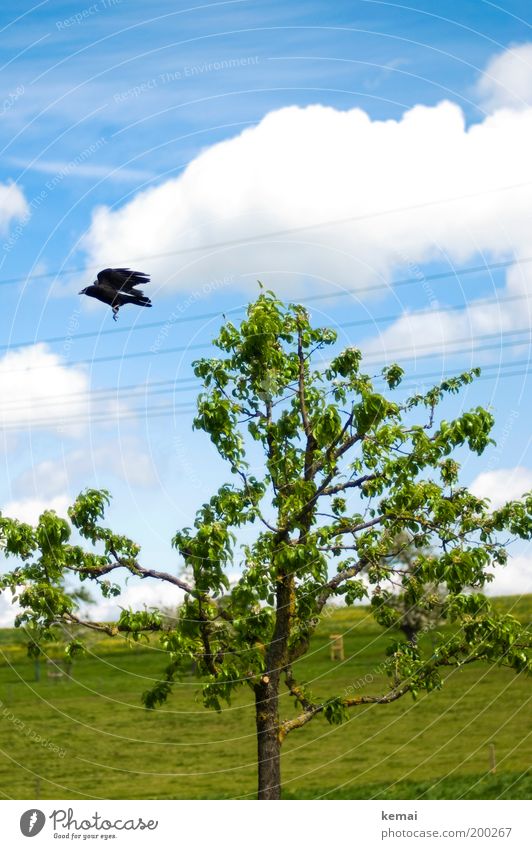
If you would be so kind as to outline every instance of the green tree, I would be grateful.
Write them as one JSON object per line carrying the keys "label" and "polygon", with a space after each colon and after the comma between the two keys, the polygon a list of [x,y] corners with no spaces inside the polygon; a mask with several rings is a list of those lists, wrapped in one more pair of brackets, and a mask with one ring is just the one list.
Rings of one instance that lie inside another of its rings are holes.
{"label": "green tree", "polygon": [[[218,710],[237,688],[248,687],[255,694],[259,799],[279,799],[281,786],[280,751],[285,737],[321,715],[331,723],[341,723],[348,711],[369,703],[385,705],[407,695],[440,687],[442,670],[481,660],[501,663],[520,671],[529,667],[525,636],[514,617],[497,615],[479,591],[488,579],[487,566],[506,563],[506,543],[515,538],[531,538],[532,496],[494,510],[458,484],[459,468],[455,455],[460,446],[480,455],[491,441],[492,415],[480,406],[436,425],[436,409],[444,397],[470,383],[478,372],[468,372],[399,402],[391,399],[404,374],[397,364],[383,369],[381,377],[389,389],[382,395],[361,368],[361,353],[351,346],[323,362],[323,352],[337,341],[333,329],[313,327],[303,306],[282,304],[271,292],[264,292],[250,305],[240,327],[226,322],[215,341],[221,356],[196,361],[195,374],[203,383],[194,425],[207,433],[230,470],[230,479],[199,508],[193,528],[179,530],[172,541],[185,564],[181,577],[142,565],[138,544],[104,525],[107,492],[90,490],[81,494],[69,511],[71,521],[89,546],[72,545],[70,524],[49,511],[42,514],[36,527],[2,517],[0,531],[5,554],[18,557],[19,563],[1,582],[16,591],[23,610],[17,622],[31,628],[33,646],[50,635],[57,623],[81,625],[110,634],[124,633],[133,639],[157,631],[169,661],[164,679],[143,695],[146,706],[152,709],[169,697],[174,681],[194,663],[200,677],[205,705]],[[395,624],[391,582],[397,579],[397,566],[384,558],[400,532],[406,532],[418,549],[438,543],[438,555],[420,554],[415,572],[404,570],[403,587],[414,605],[428,584],[442,585],[447,593],[442,610],[451,632],[424,654],[422,645],[392,640],[386,661],[390,684],[372,695],[311,694],[297,676],[297,661],[305,655],[325,605],[339,596],[348,604],[368,596],[375,619],[385,627]],[[105,596],[121,593],[109,577],[121,569],[142,579],[165,581],[186,591],[176,621],[170,623],[157,612],[123,610],[117,623],[85,622],[64,587],[68,575],[96,582]],[[257,528],[252,543],[238,545],[243,569],[239,581],[229,587],[227,569],[234,569],[238,532],[249,523]],[[279,716],[280,687],[292,697],[297,709],[288,717]],[[66,649],[71,653],[81,647],[77,636]]]}
{"label": "green tree", "polygon": [[433,583],[424,585],[421,592],[418,586],[414,598],[409,591],[413,578],[415,580],[418,569],[428,557],[438,555],[430,546],[415,543],[407,532],[401,531],[392,542],[391,550],[382,558],[383,564],[393,565],[396,575],[395,588],[399,590],[391,599],[390,604],[396,615],[394,627],[402,632],[410,643],[415,644],[419,634],[433,629],[444,622],[443,613],[445,596],[446,594],[442,586]]}

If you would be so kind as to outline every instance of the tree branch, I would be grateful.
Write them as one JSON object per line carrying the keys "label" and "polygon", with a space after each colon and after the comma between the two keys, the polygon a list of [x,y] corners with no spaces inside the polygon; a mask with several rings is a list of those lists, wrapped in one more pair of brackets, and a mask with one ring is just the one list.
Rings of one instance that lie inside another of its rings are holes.
{"label": "tree branch", "polygon": [[322,590],[317,599],[317,609],[320,613],[328,599],[337,587],[345,581],[359,574],[363,570],[366,565],[366,561],[360,560],[358,563],[339,572],[330,580],[324,585]]}
{"label": "tree branch", "polygon": [[[110,624],[81,619],[70,612],[65,612],[62,616],[62,621],[68,621],[69,623],[78,625],[107,634],[114,637],[121,633],[140,633],[122,624]],[[162,625],[154,623],[141,629],[143,632],[150,631],[159,631],[163,630]]]}
{"label": "tree branch", "polygon": [[319,495],[331,496],[339,492],[343,492],[347,489],[359,487],[365,482],[379,477],[379,474],[374,473],[362,476],[356,479],[337,484],[331,487],[320,488]]}
{"label": "tree branch", "polygon": [[[262,513],[256,505],[254,505],[254,508],[260,521],[271,531],[275,533],[279,533],[280,529],[272,525],[263,517]],[[236,471],[240,476],[242,480],[247,491],[249,491],[249,486],[245,472],[242,470],[237,468]]]}
{"label": "tree branch", "polygon": [[[367,529],[376,525],[388,518],[392,518],[389,514],[384,514],[375,518],[366,522],[365,522],[354,525],[334,529],[333,535],[342,535],[352,533],[356,533],[359,531]],[[335,548],[333,544],[331,548]]]}
{"label": "tree branch", "polygon": [[218,670],[214,662],[214,656],[211,649],[209,634],[209,622],[203,610],[201,596],[198,600],[198,608],[200,620],[199,628],[204,650],[204,656],[205,662],[209,671],[215,678],[218,677]]}
{"label": "tree branch", "polygon": [[143,579],[150,577],[170,583],[188,593],[194,595],[196,592],[194,587],[176,576],[169,573],[143,567],[136,561],[129,561],[119,556],[115,549],[111,547],[110,549],[111,553],[115,559],[117,564],[127,569],[133,574]]}
{"label": "tree branch", "polygon": [[[440,667],[458,667],[484,659],[482,648],[478,647],[471,652],[469,645],[463,644],[455,645],[452,655],[442,658],[430,659],[423,667],[423,674],[428,675]],[[293,719],[282,722],[279,727],[279,738],[281,743],[289,732],[303,726],[319,713],[323,712],[331,700],[318,704],[312,704],[303,696],[304,702],[300,697],[300,688],[296,686],[291,691],[304,708],[303,712]],[[343,707],[348,708],[366,704],[386,704],[394,702],[410,691],[415,684],[415,680],[409,679],[401,685],[397,684],[389,693],[379,696],[361,695],[338,700]],[[460,660],[460,654],[466,654],[464,658]]]}
{"label": "tree branch", "polygon": [[298,329],[298,345],[297,350],[299,363],[298,378],[298,391],[302,420],[305,434],[308,440],[311,435],[311,428],[306,405],[305,392],[305,379],[304,366],[305,362],[302,344],[302,334],[301,329]]}
{"label": "tree branch", "polygon": [[[315,462],[313,466],[313,475],[317,474],[322,469],[327,457],[337,459],[340,455],[331,452],[341,443],[353,422],[354,412],[354,407],[348,416],[340,433],[334,441],[331,444],[328,451],[326,453],[326,457],[323,457]],[[355,442],[351,442],[354,437],[350,437],[348,441],[350,443],[346,450]],[[355,435],[355,441],[359,437]],[[328,482],[332,479],[331,475]]]}
{"label": "tree branch", "polygon": [[[302,342],[302,331],[298,328],[298,346],[297,350],[299,363],[298,378],[298,391],[300,407],[304,431],[306,436],[305,459],[304,477],[307,481],[312,480],[314,476],[313,465],[313,456],[316,446],[316,442],[309,419],[305,394],[305,360]],[[312,501],[304,508],[308,509]]]}
{"label": "tree branch", "polygon": [[94,622],[87,620],[83,620],[71,613],[67,612],[63,614],[63,620],[73,624],[79,625],[95,631],[106,633],[110,636],[116,636],[119,632],[118,625],[110,625],[103,623]]}
{"label": "tree branch", "polygon": [[292,668],[289,664],[285,669],[285,683],[290,693],[301,705],[305,710],[305,711],[314,709],[316,706],[311,703],[306,697],[304,693],[295,680],[293,676]]}
{"label": "tree branch", "polygon": [[[291,720],[287,720],[281,723],[279,729],[279,739],[282,742],[288,733],[303,726],[311,720],[318,714],[324,711],[328,703],[325,702],[320,704],[313,704],[307,703],[308,707],[300,714]],[[385,704],[390,703],[400,698],[410,690],[410,685],[408,685],[398,690],[393,690],[388,693],[381,696],[358,696],[347,699],[340,700],[342,705],[347,708],[367,704]]]}
{"label": "tree branch", "polygon": [[98,567],[78,567],[73,565],[69,566],[69,569],[79,574],[88,575],[99,577],[104,575],[116,569],[121,567],[121,564],[115,562],[106,566]]}

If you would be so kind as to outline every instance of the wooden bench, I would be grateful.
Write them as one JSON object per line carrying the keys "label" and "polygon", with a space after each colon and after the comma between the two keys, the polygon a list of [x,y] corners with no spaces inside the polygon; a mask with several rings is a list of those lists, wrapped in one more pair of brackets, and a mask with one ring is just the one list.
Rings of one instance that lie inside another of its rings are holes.
{"label": "wooden bench", "polygon": [[330,647],[330,657],[331,661],[344,661],[344,650],[343,635],[339,634],[333,634],[328,636],[331,642]]}
{"label": "wooden bench", "polygon": [[56,661],[49,659],[46,662],[46,666],[47,678],[57,682],[64,677],[70,677],[72,665],[70,661]]}

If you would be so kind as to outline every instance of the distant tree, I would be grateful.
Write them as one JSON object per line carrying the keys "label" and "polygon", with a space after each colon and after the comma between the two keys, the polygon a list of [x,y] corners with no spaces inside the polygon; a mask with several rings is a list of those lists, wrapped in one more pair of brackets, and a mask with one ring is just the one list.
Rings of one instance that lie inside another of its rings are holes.
{"label": "distant tree", "polygon": [[[219,710],[237,688],[248,687],[254,695],[258,752],[258,798],[278,799],[281,792],[281,746],[288,735],[321,715],[331,723],[340,723],[350,710],[364,704],[385,704],[441,686],[440,671],[477,661],[498,662],[519,671],[530,668],[525,632],[512,616],[499,616],[478,592],[490,578],[487,567],[505,563],[507,542],[532,536],[532,495],[490,512],[486,503],[458,484],[459,465],[454,454],[460,446],[480,455],[491,441],[492,415],[480,406],[436,425],[434,416],[441,400],[471,382],[477,370],[444,381],[427,392],[392,400],[404,372],[397,364],[383,369],[381,376],[389,391],[382,395],[361,367],[361,352],[351,347],[334,354],[326,366],[315,355],[337,342],[334,330],[312,326],[305,308],[297,304],[285,306],[271,292],[263,292],[249,307],[240,327],[226,322],[215,342],[222,355],[195,363],[195,374],[203,383],[194,426],[206,432],[229,467],[230,477],[198,510],[194,527],[179,530],[172,541],[192,577],[188,579],[141,564],[139,545],[103,524],[108,492],[89,490],[81,494],[69,511],[71,522],[91,546],[72,545],[70,524],[50,511],[43,513],[36,528],[4,516],[0,528],[5,553],[22,561],[1,580],[3,588],[13,588],[23,609],[16,624],[32,626],[35,643],[47,637],[58,623],[77,624],[112,635],[120,632],[134,639],[155,631],[169,659],[165,677],[143,696],[150,709],[169,698],[174,681],[194,663],[201,679],[205,706]],[[438,557],[420,553],[414,573],[404,570],[403,587],[413,604],[419,602],[427,584],[445,587],[442,615],[454,627],[429,650],[405,640],[391,641],[386,662],[390,684],[372,695],[312,695],[299,678],[298,661],[305,655],[326,603],[341,595],[348,605],[369,595],[375,620],[388,628],[395,620],[393,585],[397,571],[383,559],[400,532],[407,532],[416,547],[439,545]],[[66,575],[96,582],[106,597],[121,594],[109,578],[120,569],[141,579],[165,582],[186,592],[175,623],[169,623],[156,611],[123,611],[115,624],[85,620],[63,587]],[[236,533],[249,523],[257,528],[252,542],[239,546],[243,569],[240,579],[229,588],[228,569],[234,570]],[[293,698],[297,711],[283,718],[278,712],[281,686]],[[80,648],[77,638],[66,648],[70,653]]]}
{"label": "distant tree", "polygon": [[[443,612],[446,593],[441,585],[433,583],[426,584],[422,587],[415,586],[419,568],[427,558],[439,556],[430,546],[422,545],[418,548],[408,533],[402,530],[394,539],[390,550],[382,559],[383,563],[393,568],[396,575],[396,586],[399,590],[390,601],[390,606],[395,613],[394,627],[400,630],[411,644],[416,644],[419,634],[431,630],[444,622]],[[417,592],[411,592],[414,585]]]}

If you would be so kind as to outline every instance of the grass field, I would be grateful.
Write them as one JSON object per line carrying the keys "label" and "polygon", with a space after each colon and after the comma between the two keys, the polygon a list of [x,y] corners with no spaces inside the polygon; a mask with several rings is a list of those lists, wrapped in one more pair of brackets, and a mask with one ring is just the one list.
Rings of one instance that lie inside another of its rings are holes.
{"label": "grass field", "polygon": [[[6,798],[113,798],[252,798],[255,792],[255,736],[251,691],[242,690],[230,708],[219,714],[204,710],[198,695],[198,683],[193,677],[183,679],[164,708],[149,713],[141,705],[140,694],[164,668],[165,657],[154,644],[130,648],[117,640],[94,641],[89,654],[75,661],[71,679],[49,679],[42,663],[39,682],[35,680],[35,663],[26,657],[21,633],[6,629],[0,632],[0,791]],[[448,675],[443,688],[414,702],[409,695],[393,704],[365,706],[351,711],[349,721],[337,728],[318,718],[289,736],[283,750],[284,798],[530,798],[530,744],[529,681],[504,668],[472,665]],[[385,683],[376,672],[389,639],[372,621],[364,608],[344,608],[321,623],[309,653],[298,669],[298,676],[307,680],[316,696],[332,696],[366,677],[367,683],[359,692],[381,692]],[[497,605],[529,623],[532,597],[499,599]],[[347,661],[335,664],[329,660],[328,634],[343,632]],[[497,760],[496,773],[490,774],[491,743]],[[282,716],[290,715],[292,708],[283,694]],[[59,657],[59,648],[51,650],[51,656]]]}

